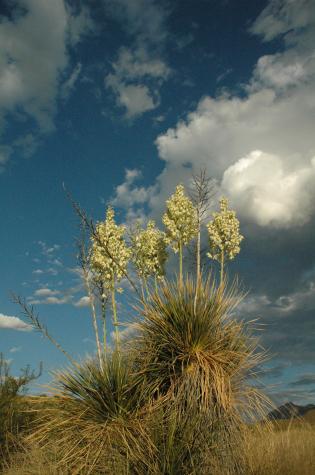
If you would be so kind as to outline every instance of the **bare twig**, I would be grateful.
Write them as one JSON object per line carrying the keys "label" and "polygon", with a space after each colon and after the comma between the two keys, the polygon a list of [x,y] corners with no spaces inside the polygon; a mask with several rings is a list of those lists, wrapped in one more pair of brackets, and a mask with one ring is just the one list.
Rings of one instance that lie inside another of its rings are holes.
{"label": "bare twig", "polygon": [[38,331],[52,343],[57,349],[63,353],[66,357],[73,365],[78,366],[76,362],[66,350],[50,335],[46,326],[40,322],[38,315],[35,314],[33,306],[26,303],[26,300],[17,295],[12,292],[12,299],[14,303],[18,304],[21,308],[24,315],[30,322],[33,328]]}
{"label": "bare twig", "polygon": [[201,270],[201,226],[206,217],[212,202],[212,199],[215,195],[217,191],[216,188],[216,183],[214,179],[207,176],[205,168],[202,168],[200,172],[192,177],[192,185],[191,189],[189,193],[191,199],[197,211],[198,227],[198,231],[196,243],[196,269],[197,289],[200,282]]}

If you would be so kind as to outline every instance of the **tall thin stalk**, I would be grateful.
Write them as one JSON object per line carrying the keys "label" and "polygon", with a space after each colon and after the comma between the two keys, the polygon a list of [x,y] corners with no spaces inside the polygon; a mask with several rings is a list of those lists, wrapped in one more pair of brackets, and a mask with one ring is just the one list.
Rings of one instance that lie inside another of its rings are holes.
{"label": "tall thin stalk", "polygon": [[183,283],[183,245],[181,239],[179,242],[179,280],[181,286]]}
{"label": "tall thin stalk", "polygon": [[198,230],[196,242],[196,278],[197,288],[200,283],[201,273],[201,226],[200,213],[200,209],[197,207]]}
{"label": "tall thin stalk", "polygon": [[144,282],[144,287],[146,291],[147,297],[149,294],[149,290],[147,277],[145,277],[143,278]]}
{"label": "tall thin stalk", "polygon": [[201,169],[199,173],[193,176],[192,181],[192,186],[189,194],[192,201],[197,211],[198,231],[196,238],[196,277],[197,289],[201,279],[201,227],[206,217],[210,207],[212,200],[216,193],[216,185],[214,179],[207,176],[205,169]]}
{"label": "tall thin stalk", "polygon": [[199,173],[193,176],[192,188],[190,191],[190,197],[196,209],[197,213],[198,230],[196,238],[196,293],[194,301],[194,309],[196,310],[198,295],[201,283],[201,226],[207,215],[212,199],[216,193],[216,187],[214,179],[208,177],[205,169],[201,169]]}
{"label": "tall thin stalk", "polygon": [[221,251],[220,266],[220,286],[224,285],[223,284],[224,278],[224,250]]}
{"label": "tall thin stalk", "polygon": [[81,240],[78,244],[79,252],[79,261],[82,269],[85,288],[89,298],[89,302],[91,311],[92,322],[94,331],[98,357],[100,367],[102,367],[102,355],[99,334],[97,322],[97,317],[95,305],[93,292],[90,284],[88,264],[88,259],[86,249],[85,239],[86,227],[85,223],[81,220]]}
{"label": "tall thin stalk", "polygon": [[106,319],[106,300],[104,294],[104,287],[102,284],[101,292],[102,290],[101,299],[101,309],[102,313],[103,329],[103,350],[105,358],[106,358],[107,346],[107,338]]}
{"label": "tall thin stalk", "polygon": [[115,328],[116,348],[118,353],[120,350],[120,337],[118,327],[118,322],[117,309],[115,293],[115,281],[113,276],[113,282],[111,294],[112,298],[112,303],[113,319],[113,323],[115,327]]}
{"label": "tall thin stalk", "polygon": [[145,299],[144,286],[144,283],[143,278],[140,278],[140,284],[141,290],[142,300],[144,303]]}
{"label": "tall thin stalk", "polygon": [[94,330],[97,349],[98,356],[100,367],[102,367],[102,355],[99,334],[97,322],[97,318],[95,305],[93,292],[92,292],[90,284],[88,275],[87,270],[84,266],[83,268],[83,274],[85,286],[86,290],[88,294],[90,305],[91,310],[92,322]]}

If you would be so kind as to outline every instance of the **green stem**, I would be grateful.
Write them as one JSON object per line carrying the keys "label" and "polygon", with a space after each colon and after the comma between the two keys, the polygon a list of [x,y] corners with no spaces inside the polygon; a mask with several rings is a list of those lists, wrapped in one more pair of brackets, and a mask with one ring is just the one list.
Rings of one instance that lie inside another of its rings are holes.
{"label": "green stem", "polygon": [[115,294],[115,286],[114,277],[113,280],[112,297],[112,301],[113,319],[113,323],[115,327],[116,347],[117,352],[119,353],[120,345],[120,339],[118,327],[118,323],[117,310]]}
{"label": "green stem", "polygon": [[220,282],[221,286],[223,285],[224,275],[224,252],[222,249],[221,254],[221,265],[220,278]]}
{"label": "green stem", "polygon": [[198,229],[196,247],[196,289],[194,301],[194,314],[196,314],[197,301],[200,284],[201,278],[201,241],[200,220],[200,213],[198,208],[197,212],[198,220]]}
{"label": "green stem", "polygon": [[100,341],[98,328],[96,310],[94,300],[93,292],[90,285],[89,278],[87,271],[85,268],[83,268],[84,278],[86,289],[89,299],[92,317],[93,326],[95,335],[97,350],[100,367],[101,369],[102,367],[102,357]]}
{"label": "green stem", "polygon": [[179,280],[181,287],[183,283],[183,252],[182,241],[179,241]]}
{"label": "green stem", "polygon": [[149,291],[147,282],[147,278],[145,276],[144,279],[144,284],[147,296],[148,298],[149,294]]}
{"label": "green stem", "polygon": [[107,344],[107,339],[106,320],[106,306],[104,297],[102,295],[101,300],[102,309],[103,327],[103,343],[104,355],[106,358]]}
{"label": "green stem", "polygon": [[154,277],[155,287],[155,291],[157,295],[158,293],[158,286],[156,273]]}
{"label": "green stem", "polygon": [[196,268],[197,273],[196,277],[197,285],[198,286],[200,281],[201,267],[201,257],[200,255],[201,243],[200,218],[200,213],[199,209],[197,210],[198,216],[198,230],[196,248],[196,264],[197,270]]}
{"label": "green stem", "polygon": [[144,288],[143,278],[140,278],[141,292],[142,296],[142,300],[144,303],[145,299]]}

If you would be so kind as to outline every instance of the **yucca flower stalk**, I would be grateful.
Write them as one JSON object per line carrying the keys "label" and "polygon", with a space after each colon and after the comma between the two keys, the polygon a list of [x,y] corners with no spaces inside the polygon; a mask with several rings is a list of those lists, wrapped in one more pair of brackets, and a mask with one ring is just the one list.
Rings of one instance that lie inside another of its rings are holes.
{"label": "yucca flower stalk", "polygon": [[220,212],[214,212],[212,221],[208,223],[207,227],[208,231],[210,250],[207,254],[211,259],[217,260],[220,264],[220,281],[222,286],[224,279],[224,268],[226,259],[232,260],[240,251],[240,243],[244,238],[239,231],[239,221],[236,217],[236,213],[228,208],[228,202],[227,198],[223,197],[220,200]]}
{"label": "yucca flower stalk", "polygon": [[175,253],[179,252],[179,280],[181,284],[183,281],[183,247],[189,243],[198,233],[198,219],[196,210],[191,201],[186,195],[185,190],[183,185],[177,185],[175,192],[166,202],[166,212],[163,216],[162,220],[166,228],[166,242],[171,246]]}
{"label": "yucca flower stalk", "polygon": [[152,276],[155,280],[155,283],[163,277],[165,272],[164,268],[167,257],[165,235],[155,226],[155,222],[153,220],[149,220],[145,229],[142,229],[139,224],[131,234],[132,252],[132,260],[135,266],[137,274],[142,284],[142,296],[144,299],[144,287],[148,293],[147,279]]}
{"label": "yucca flower stalk", "polygon": [[125,225],[117,225],[114,218],[115,216],[114,210],[108,206],[105,220],[96,224],[95,231],[95,235],[92,235],[91,258],[90,258],[92,270],[95,272],[96,278],[102,282],[103,287],[111,293],[111,297],[113,317],[113,322],[115,329],[116,341],[117,349],[119,346],[119,335],[116,297],[115,295],[116,291],[120,292],[123,290],[115,285],[121,281],[121,280],[127,272],[127,267],[131,254],[130,250],[127,246],[124,239],[125,229]]}

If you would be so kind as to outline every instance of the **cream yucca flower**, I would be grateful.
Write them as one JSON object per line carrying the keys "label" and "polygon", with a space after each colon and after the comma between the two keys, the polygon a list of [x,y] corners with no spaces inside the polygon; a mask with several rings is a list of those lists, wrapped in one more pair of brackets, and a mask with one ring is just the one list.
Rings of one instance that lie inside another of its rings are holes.
{"label": "cream yucca flower", "polygon": [[209,238],[210,252],[206,254],[211,258],[221,262],[221,281],[223,277],[223,268],[225,259],[233,259],[240,251],[240,243],[244,238],[239,231],[239,223],[235,211],[228,209],[228,199],[223,197],[220,200],[220,212],[213,213],[213,219],[207,226]]}
{"label": "cream yucca flower", "polygon": [[105,221],[96,224],[96,236],[92,236],[91,261],[91,265],[98,278],[101,280],[105,288],[112,290],[115,286],[115,282],[119,282],[126,273],[127,271],[127,266],[131,253],[124,240],[125,226],[116,224],[114,218],[115,214],[112,208],[108,207]]}
{"label": "cream yucca flower", "polygon": [[197,212],[190,199],[185,194],[184,185],[178,185],[174,194],[166,202],[167,210],[163,217],[163,222],[167,229],[166,236],[166,241],[173,248],[174,252],[178,252],[181,245],[186,245],[195,237],[198,232],[198,225]]}
{"label": "cream yucca flower", "polygon": [[163,216],[162,220],[167,229],[166,236],[166,242],[170,244],[175,253],[179,252],[179,277],[181,284],[183,280],[183,246],[188,244],[198,233],[198,228],[199,230],[197,211],[190,199],[185,194],[184,185],[177,185],[175,192],[166,203],[167,208],[166,212]]}
{"label": "cream yucca flower", "polygon": [[155,225],[154,221],[150,220],[147,225],[146,229],[142,229],[138,226],[132,236],[133,252],[133,260],[139,277],[144,279],[150,276],[162,277],[164,274],[164,266],[167,258],[165,236]]}

